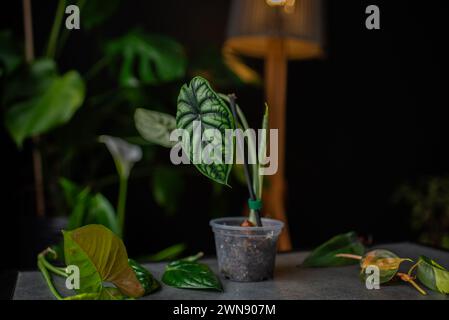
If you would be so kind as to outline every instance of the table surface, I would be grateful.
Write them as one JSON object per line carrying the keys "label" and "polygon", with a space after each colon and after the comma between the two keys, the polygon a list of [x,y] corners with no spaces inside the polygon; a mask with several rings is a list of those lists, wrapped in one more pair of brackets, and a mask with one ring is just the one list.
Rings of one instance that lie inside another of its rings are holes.
{"label": "table surface", "polygon": [[[420,295],[410,284],[402,282],[384,285],[378,290],[368,290],[358,277],[359,269],[358,265],[327,268],[308,268],[298,267],[306,256],[307,252],[282,253],[277,256],[274,280],[252,283],[240,283],[222,279],[224,293],[196,290],[177,289],[163,285],[162,290],[141,299],[166,300],[176,299],[183,300],[211,300],[215,299],[232,300],[240,299],[251,300],[306,299],[328,299],[347,300],[360,299],[364,300],[377,299],[386,300],[401,299],[449,299],[449,297],[429,290],[427,296]],[[25,272],[19,272],[13,299],[32,300],[54,299],[41,274],[35,270]],[[377,247],[390,250],[402,257],[409,257],[415,260],[422,254],[436,260],[444,266],[449,266],[449,252],[439,250],[411,243],[385,244]],[[161,278],[166,263],[154,263],[145,265],[157,279]],[[63,279],[55,277],[57,287],[64,296],[74,294],[65,289]],[[203,259],[202,262],[206,263],[217,273],[216,259]],[[411,266],[404,263],[405,270]]]}

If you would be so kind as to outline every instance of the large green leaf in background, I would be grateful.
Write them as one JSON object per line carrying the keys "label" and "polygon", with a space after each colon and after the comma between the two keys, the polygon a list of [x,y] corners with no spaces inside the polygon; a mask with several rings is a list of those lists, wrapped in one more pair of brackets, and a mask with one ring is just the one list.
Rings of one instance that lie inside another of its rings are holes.
{"label": "large green leaf in background", "polygon": [[114,61],[120,60],[120,75],[119,80],[121,85],[131,87],[135,87],[144,84],[155,85],[179,79],[185,76],[186,64],[186,57],[182,46],[177,42],[168,37],[152,34],[151,35],[136,31],[133,31],[117,39],[111,40],[106,47],[105,53],[108,58]]}
{"label": "large green leaf in background", "polygon": [[356,232],[348,232],[348,233],[337,235],[324,243],[315,249],[307,256],[302,265],[306,267],[321,267],[340,266],[358,263],[358,261],[356,260],[338,257],[334,256],[337,254],[352,254],[362,256],[365,251],[363,244],[358,240]]}
{"label": "large green leaf in background", "polygon": [[104,288],[102,282],[109,282],[115,285],[119,289],[122,294],[132,297],[139,297],[144,295],[145,290],[137,278],[133,270],[129,265],[126,249],[121,239],[104,226],[100,225],[88,225],[72,231],[64,231],[64,249],[66,264],[79,266],[80,272],[80,288],[77,293],[101,293]]}
{"label": "large green leaf in background", "polygon": [[[228,144],[228,148],[225,148],[227,138],[225,134],[225,129],[235,129],[234,117],[226,104],[212,89],[207,81],[203,78],[199,77],[194,77],[188,85],[186,84],[182,87],[178,97],[176,118],[177,124],[177,128],[186,130],[190,135],[190,141],[183,139],[183,148],[192,163],[194,163],[198,170],[209,178],[219,183],[227,185],[227,181],[233,164],[227,164],[225,160],[232,155],[233,149],[233,140]],[[207,153],[208,158],[213,162],[209,164],[205,163],[202,151],[207,145],[217,147],[213,149],[221,151],[217,154],[213,153]],[[214,129],[218,130],[220,137],[204,137],[205,130]],[[199,130],[193,127],[195,121],[201,122],[201,137],[193,133]],[[216,159],[222,163],[215,163]],[[199,151],[197,147],[201,147]]]}
{"label": "large green leaf in background", "polygon": [[168,114],[146,109],[138,108],[135,112],[134,116],[135,124],[136,128],[142,137],[149,142],[157,144],[169,148],[176,144],[174,143],[176,142],[170,141],[170,135],[173,130],[176,129],[176,120],[173,116]]}
{"label": "large green leaf in background", "polygon": [[427,287],[432,290],[437,291],[444,294],[449,294],[449,271],[435,261],[424,256],[421,256],[418,262],[416,275],[419,280]]}
{"label": "large green leaf in background", "polygon": [[9,105],[5,114],[5,124],[10,134],[18,146],[22,146],[23,142],[26,138],[44,133],[69,121],[78,108],[82,105],[85,95],[85,85],[80,75],[75,71],[70,71],[61,76],[57,75],[55,66],[53,61],[46,59],[39,60],[32,64],[28,73],[30,79],[24,82],[16,81],[12,81],[11,87],[6,87],[10,101],[15,101]]}

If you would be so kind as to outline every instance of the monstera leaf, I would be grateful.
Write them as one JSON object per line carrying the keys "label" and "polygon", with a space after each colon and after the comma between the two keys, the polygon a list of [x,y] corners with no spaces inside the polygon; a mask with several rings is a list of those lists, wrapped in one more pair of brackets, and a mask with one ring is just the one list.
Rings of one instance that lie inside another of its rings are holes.
{"label": "monstera leaf", "polygon": [[56,72],[56,68],[54,62],[48,59],[44,59],[34,62],[24,76],[17,79],[17,81],[12,80],[10,85],[7,86],[8,95],[7,100],[11,103],[7,103],[8,108],[5,114],[5,124],[10,134],[18,146],[21,147],[25,138],[44,133],[69,121],[77,110],[83,103],[85,94],[85,85],[80,75],[75,71],[70,71],[60,76]]}
{"label": "monstera leaf", "polygon": [[417,267],[417,278],[427,287],[432,290],[437,291],[444,294],[449,294],[449,271],[435,261],[424,256],[421,256],[418,262]]}
{"label": "monstera leaf", "polygon": [[233,158],[233,139],[226,136],[226,130],[235,128],[234,119],[231,112],[226,104],[212,89],[207,81],[200,77],[196,77],[191,80],[190,84],[186,84],[182,87],[178,97],[177,108],[176,123],[178,129],[184,129],[189,135],[188,140],[183,137],[182,144],[183,150],[199,171],[211,179],[219,183],[227,185],[227,181],[232,167],[232,161],[226,161]]}
{"label": "monstera leaf", "polygon": [[175,80],[183,77],[186,69],[186,59],[184,51],[181,45],[170,38],[159,35],[149,35],[134,31],[129,33],[122,37],[111,41],[106,48],[106,56],[114,61],[118,59],[121,61],[120,74],[119,78],[120,84],[126,87],[136,87],[143,83],[153,85]]}
{"label": "monstera leaf", "polygon": [[135,112],[134,118],[136,127],[141,136],[146,140],[153,143],[169,148],[173,146],[176,142],[170,141],[170,135],[173,130],[176,129],[176,120],[173,116],[168,114],[146,109],[138,108]]}
{"label": "monstera leaf", "polygon": [[122,241],[108,229],[101,225],[89,225],[77,229],[73,231],[67,231],[63,232],[64,238],[64,252],[67,265],[75,265],[79,267],[80,271],[80,287],[78,293],[87,293],[91,294],[100,293],[104,290],[103,282],[109,282],[115,285],[120,291],[124,295],[132,297],[139,297],[144,295],[145,290],[137,278],[133,270],[129,265],[126,249]]}

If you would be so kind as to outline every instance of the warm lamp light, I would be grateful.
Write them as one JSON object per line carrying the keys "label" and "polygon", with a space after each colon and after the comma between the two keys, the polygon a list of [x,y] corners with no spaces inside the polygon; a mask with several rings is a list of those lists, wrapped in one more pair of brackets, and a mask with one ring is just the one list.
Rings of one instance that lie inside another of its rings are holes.
{"label": "warm lamp light", "polygon": [[[318,58],[323,56],[323,16],[321,0],[233,0],[231,7],[228,28],[228,36],[224,46],[223,52],[227,63],[244,81],[253,82],[258,79],[257,74],[238,59],[238,54],[265,59],[265,91],[266,99],[270,107],[270,128],[277,128],[279,132],[279,158],[278,173],[269,177],[268,189],[264,196],[264,211],[276,218],[286,222],[285,207],[285,153],[286,111],[287,63],[288,59],[303,59]],[[287,227],[280,238],[280,250],[286,250],[292,249]]]}

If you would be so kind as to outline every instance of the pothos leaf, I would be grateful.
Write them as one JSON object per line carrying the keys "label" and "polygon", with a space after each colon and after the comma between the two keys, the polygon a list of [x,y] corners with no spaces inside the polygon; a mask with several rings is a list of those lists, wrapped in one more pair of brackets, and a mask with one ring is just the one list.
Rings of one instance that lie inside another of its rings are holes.
{"label": "pothos leaf", "polygon": [[223,291],[221,282],[218,278],[207,265],[195,261],[179,260],[168,264],[161,280],[167,285],[178,288],[193,289],[206,289],[219,291]]}
{"label": "pothos leaf", "polygon": [[427,287],[432,290],[437,291],[444,294],[449,294],[449,271],[435,261],[424,256],[421,256],[418,262],[417,267],[417,278]]}
{"label": "pothos leaf", "polygon": [[325,242],[314,250],[307,256],[302,265],[306,267],[319,267],[342,266],[357,263],[357,260],[343,258],[341,257],[336,257],[336,255],[342,253],[346,254],[363,255],[365,251],[363,244],[359,241],[355,232],[350,232],[338,235]]}
{"label": "pothos leaf", "polygon": [[88,225],[72,231],[64,231],[64,252],[67,265],[75,265],[79,267],[80,271],[80,288],[77,293],[100,293],[104,289],[103,282],[108,282],[112,283],[119,289],[122,294],[132,297],[141,297],[144,293],[144,289],[138,280],[134,272],[128,263],[128,259],[126,249],[121,239],[104,226],[100,225]]}
{"label": "pothos leaf", "polygon": [[164,147],[172,147],[175,143],[174,141],[170,141],[170,135],[173,130],[176,129],[176,120],[173,116],[168,114],[146,109],[139,108],[135,110],[134,118],[136,127],[141,136],[146,140],[152,143],[160,145]]}
{"label": "pothos leaf", "polygon": [[227,185],[228,178],[232,167],[231,161],[233,154],[233,139],[226,134],[226,130],[235,128],[234,118],[230,110],[226,104],[212,89],[207,81],[203,78],[199,77],[194,77],[190,83],[183,86],[178,97],[177,107],[176,122],[178,129],[184,129],[189,135],[188,139],[182,139],[182,146],[184,151],[199,171],[214,181]]}
{"label": "pothos leaf", "polygon": [[360,277],[364,280],[371,274],[366,272],[366,270],[369,266],[376,266],[379,270],[379,284],[385,283],[389,281],[395,276],[399,269],[400,265],[403,261],[412,261],[411,259],[398,257],[397,255],[390,251],[382,249],[379,249],[368,252],[361,260],[360,263],[361,269],[360,273]]}
{"label": "pothos leaf", "polygon": [[154,278],[150,272],[141,265],[134,260],[132,259],[128,259],[129,264],[135,273],[138,280],[144,289],[145,291],[145,295],[147,295],[159,289],[160,285],[158,281]]}

